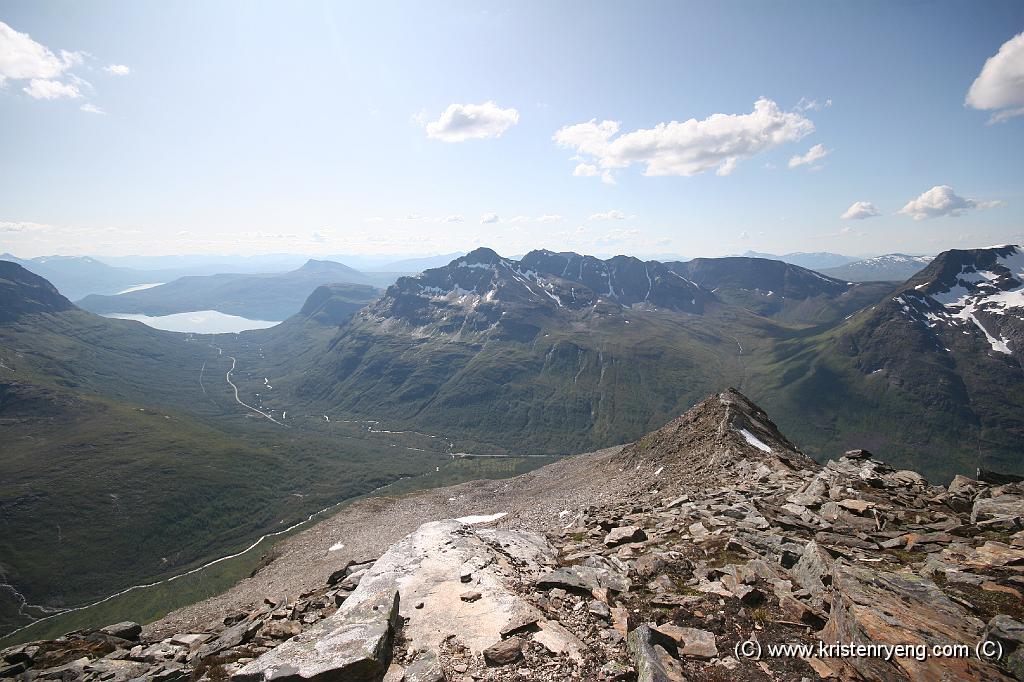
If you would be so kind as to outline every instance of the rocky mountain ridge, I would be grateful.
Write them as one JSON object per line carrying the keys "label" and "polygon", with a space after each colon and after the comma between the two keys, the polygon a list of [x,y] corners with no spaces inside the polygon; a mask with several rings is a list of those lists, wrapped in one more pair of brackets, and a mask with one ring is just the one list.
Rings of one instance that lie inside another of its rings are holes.
{"label": "rocky mountain ridge", "polygon": [[[760,409],[731,389],[711,397],[663,428],[622,449],[582,455],[500,484],[492,483],[477,514],[451,519],[424,516],[437,500],[460,498],[472,485],[376,503],[364,530],[355,509],[320,542],[355,542],[399,509],[413,510],[410,528],[376,557],[326,551],[315,572],[294,565],[291,584],[281,569],[297,560],[287,553],[261,570],[299,591],[291,596],[250,592],[225,611],[194,610],[142,629],[130,623],[3,650],[3,675],[23,679],[160,679],[464,681],[475,680],[811,680],[1024,679],[1024,483],[983,473],[981,481],[958,477],[947,488],[931,485],[915,472],[894,470],[861,449],[819,466],[796,449]],[[962,645],[959,656],[915,655],[841,657],[813,654],[818,641],[923,647]],[[808,645],[802,655],[771,655],[775,644]],[[999,655],[980,658],[973,649],[981,641],[993,642]]]}
{"label": "rocky mountain ridge", "polygon": [[987,249],[945,252],[931,266],[910,280],[893,299],[909,317],[924,324],[938,336],[958,332],[967,335],[982,336],[994,352],[1015,357],[1024,346],[1024,251],[1018,246],[1009,245]]}

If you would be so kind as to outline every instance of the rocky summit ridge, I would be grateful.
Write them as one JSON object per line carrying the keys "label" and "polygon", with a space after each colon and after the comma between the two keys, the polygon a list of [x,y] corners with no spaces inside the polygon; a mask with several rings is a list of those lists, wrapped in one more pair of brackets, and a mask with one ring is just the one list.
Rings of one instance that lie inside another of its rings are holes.
{"label": "rocky summit ridge", "polygon": [[[666,426],[623,448],[580,455],[504,482],[484,482],[374,503],[369,531],[387,532],[385,518],[407,508],[420,517],[379,555],[318,564],[324,572],[295,571],[317,583],[288,596],[266,594],[197,620],[173,616],[143,630],[131,622],[5,649],[0,676],[22,679],[101,680],[337,680],[401,682],[492,680],[1024,680],[1024,482],[981,472],[978,480],[959,476],[946,487],[931,485],[916,472],[895,470],[863,450],[853,450],[820,466],[799,452],[760,409],[738,392],[731,389],[706,400]],[[914,655],[839,657],[810,653],[818,643],[967,647],[958,656]],[[476,486],[490,505],[471,516],[431,519],[432,499],[456,500]],[[359,532],[358,506],[352,506],[341,539],[352,542]],[[807,645],[800,655],[770,655],[775,644]],[[999,646],[994,661],[974,654],[981,640]],[[285,543],[285,556],[268,563],[263,572],[273,573],[292,560]]]}

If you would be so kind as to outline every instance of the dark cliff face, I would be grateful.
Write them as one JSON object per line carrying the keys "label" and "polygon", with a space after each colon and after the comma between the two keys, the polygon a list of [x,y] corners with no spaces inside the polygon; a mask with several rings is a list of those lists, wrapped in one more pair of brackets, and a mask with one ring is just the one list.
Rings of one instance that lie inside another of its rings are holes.
{"label": "dark cliff face", "polygon": [[54,313],[74,308],[73,304],[58,292],[56,288],[43,278],[30,272],[20,265],[5,261],[0,261],[0,323],[14,322],[24,315],[38,313]]}

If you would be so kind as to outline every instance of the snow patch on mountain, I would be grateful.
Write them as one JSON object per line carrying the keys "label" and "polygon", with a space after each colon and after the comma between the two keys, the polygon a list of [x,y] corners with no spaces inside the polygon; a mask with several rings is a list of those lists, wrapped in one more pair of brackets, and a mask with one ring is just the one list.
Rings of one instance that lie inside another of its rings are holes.
{"label": "snow patch on mountain", "polygon": [[996,247],[1004,253],[996,254],[990,265],[982,267],[970,263],[962,265],[952,281],[940,282],[931,281],[920,284],[894,298],[908,317],[921,320],[932,329],[942,324],[973,325],[982,332],[994,352],[1013,355],[1009,340],[996,327],[1001,327],[1012,318],[1024,321],[1024,252],[1017,246]]}

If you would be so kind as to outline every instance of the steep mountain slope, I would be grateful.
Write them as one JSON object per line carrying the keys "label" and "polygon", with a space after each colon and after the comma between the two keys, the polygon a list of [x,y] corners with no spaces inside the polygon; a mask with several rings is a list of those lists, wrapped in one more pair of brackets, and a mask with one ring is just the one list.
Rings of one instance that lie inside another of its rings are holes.
{"label": "steep mountain slope", "polygon": [[200,310],[214,310],[251,319],[283,320],[299,311],[307,298],[319,286],[331,283],[345,286],[345,297],[355,306],[361,307],[378,296],[379,291],[369,284],[380,279],[360,272],[339,263],[311,260],[299,269],[284,273],[258,274],[223,274],[182,278],[160,286],[113,296],[89,296],[78,303],[85,309],[97,313],[139,313],[149,315],[163,315]]}
{"label": "steep mountain slope", "polygon": [[[0,651],[28,680],[70,676],[218,679],[251,682],[426,680],[632,680],[678,682],[685,680],[980,680],[1004,682],[1024,678],[1024,608],[1019,593],[1024,537],[1020,522],[1024,483],[997,485],[960,476],[947,487],[934,486],[914,471],[894,469],[863,450],[852,450],[820,467],[800,452],[761,409],[732,389],[709,397],[660,429],[623,448],[581,454],[504,481],[479,481],[428,492],[363,500],[281,544],[254,575],[222,594],[142,627],[132,623],[76,631],[60,639]],[[869,644],[879,655],[843,656],[836,646]],[[979,642],[991,642],[996,656],[973,655]],[[107,624],[97,616],[86,628]]]}
{"label": "steep mountain slope", "polygon": [[[750,377],[749,362],[798,330],[734,305],[677,271],[687,264],[665,264],[621,256],[606,260],[571,253],[531,252],[520,261],[505,259],[489,249],[479,249],[445,266],[396,282],[381,299],[358,313],[321,354],[309,354],[278,374],[279,393],[268,397],[270,407],[277,400],[298,401],[312,410],[332,410],[402,424],[404,428],[441,429],[459,439],[459,446],[478,452],[506,451],[511,441],[526,449],[563,453],[621,442],[658,426],[722,383],[742,384]],[[720,272],[723,292],[736,291],[753,276],[743,268],[779,269],[779,287],[788,297],[809,296],[818,306],[831,299],[842,307],[852,287],[794,266],[753,259],[725,259],[740,267],[728,283]],[[691,272],[706,275],[712,268],[697,264]]]}
{"label": "steep mountain slope", "polygon": [[0,582],[14,587],[0,589],[0,632],[24,622],[19,593],[31,604],[52,607],[76,605],[159,576],[165,576],[248,544],[256,537],[348,497],[364,493],[397,478],[431,471],[448,459],[442,448],[416,443],[414,451],[399,439],[331,431],[314,419],[295,419],[286,427],[239,403],[230,380],[243,387],[240,399],[251,404],[259,399],[246,389],[248,364],[227,343],[235,340],[162,333],[139,323],[105,319],[76,308],[47,282],[14,263],[0,262],[0,481],[0,519]]}
{"label": "steep mountain slope", "polygon": [[906,284],[880,302],[826,333],[794,339],[779,345],[772,360],[780,368],[762,401],[776,413],[804,415],[790,430],[801,439],[811,432],[834,434],[836,448],[857,442],[884,452],[891,460],[948,476],[977,466],[1018,472],[1024,469],[1019,445],[1024,435],[1024,373],[1021,369],[1024,263],[1020,247],[946,251]]}
{"label": "steep mountain slope", "polygon": [[857,261],[836,267],[817,269],[823,274],[846,281],[859,282],[882,281],[902,282],[912,277],[919,272],[934,259],[930,256],[912,256],[898,253],[884,255]]}

